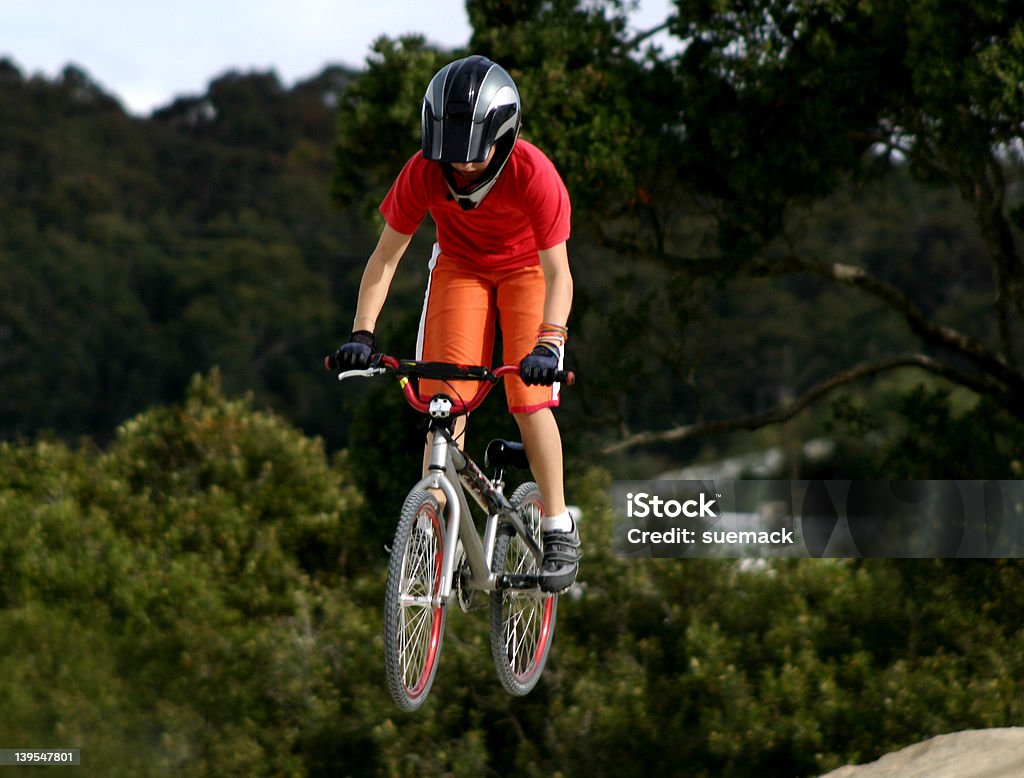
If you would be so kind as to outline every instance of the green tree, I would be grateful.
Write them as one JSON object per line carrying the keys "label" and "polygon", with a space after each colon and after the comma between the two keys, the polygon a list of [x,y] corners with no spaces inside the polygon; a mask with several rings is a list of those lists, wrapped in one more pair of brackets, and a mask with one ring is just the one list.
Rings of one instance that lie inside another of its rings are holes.
{"label": "green tree", "polygon": [[[509,64],[528,105],[524,133],[548,149],[570,187],[588,237],[616,257],[629,256],[634,275],[626,277],[611,259],[587,267],[611,274],[616,289],[635,284],[647,262],[652,280],[639,287],[639,304],[688,286],[696,297],[720,299],[741,276],[766,279],[755,294],[790,295],[812,327],[832,313],[825,301],[838,298],[865,318],[885,318],[887,348],[848,348],[845,363],[829,350],[814,371],[756,375],[768,398],[715,408],[713,396],[723,383],[696,379],[686,409],[698,422],[663,430],[629,431],[636,418],[622,419],[623,438],[608,451],[782,422],[841,385],[909,367],[991,399],[1019,420],[1022,377],[1015,353],[1021,327],[1016,278],[1019,264],[1018,203],[1006,182],[1018,176],[1023,99],[1018,80],[1022,23],[1003,5],[905,1],[881,7],[852,0],[836,4],[757,2],[738,8],[708,2],[680,2],[660,30],[680,41],[681,51],[667,54],[627,28],[628,8],[616,2],[468,3],[474,33],[469,47]],[[967,220],[960,228],[978,247],[967,316],[957,300],[940,310],[918,291],[934,285],[928,256],[911,265],[897,255],[883,264],[832,243],[826,253],[815,250],[816,223],[835,207],[849,208],[910,172],[918,197],[929,187],[959,191]],[[370,144],[382,166],[362,171],[362,189],[380,195],[398,166],[388,155],[397,139],[414,150],[417,115],[413,107],[394,113],[396,95],[415,104],[433,66],[462,52],[426,55],[421,42],[383,40],[376,45],[379,57],[353,86],[359,102],[341,110],[338,149]],[[686,370],[706,354],[724,310],[705,299],[670,319],[648,319],[641,334],[673,345],[663,350],[662,371]],[[823,350],[819,338],[775,343],[754,339],[749,351],[768,350],[764,363],[817,357]],[[722,334],[725,344],[743,331],[742,319],[763,317],[741,306],[723,313],[739,330]],[[585,299],[579,318],[607,301],[606,285]],[[351,177],[356,157],[339,153],[337,182]],[[786,305],[762,311],[787,336]],[[591,335],[592,348],[608,370],[610,353]],[[593,245],[581,244],[588,257],[602,256]]]}
{"label": "green tree", "polygon": [[[915,348],[863,358],[763,417],[739,421],[747,427],[787,417],[824,392],[848,381],[912,365],[992,399],[1020,420],[1021,375],[1015,350],[1020,333],[1019,234],[1014,226],[1018,205],[1008,192],[1007,179],[1018,174],[1023,94],[1013,75],[1023,39],[1021,21],[1000,4],[909,2],[880,7],[853,1],[828,7],[818,3],[781,4],[768,0],[728,12],[714,4],[681,2],[668,28],[689,46],[672,64],[680,95],[677,126],[682,136],[675,175],[709,197],[717,226],[717,256],[691,263],[669,254],[665,257],[694,272],[722,272],[716,265],[771,276],[795,272],[811,274],[834,286],[849,287],[879,303],[916,341]],[[860,264],[817,254],[803,241],[808,209],[845,182],[898,173],[904,165],[920,181],[937,186],[955,186],[974,219],[995,298],[984,311],[985,331],[979,335],[950,326],[947,311],[927,310],[916,289],[932,269],[923,263],[893,279]],[[684,435],[701,431],[699,426],[669,434]]]}
{"label": "green tree", "polygon": [[0,504],[6,517],[0,532],[0,598],[4,656],[2,729],[22,742],[82,748],[84,761],[98,774],[145,775],[174,771],[188,775],[300,775],[324,755],[300,747],[328,725],[336,735],[331,756],[360,751],[365,738],[356,725],[338,725],[357,703],[347,695],[361,686],[362,669],[372,661],[358,589],[343,582],[364,563],[352,553],[360,502],[344,467],[330,464],[319,440],[307,438],[275,416],[254,411],[246,401],[225,399],[216,376],[195,380],[183,405],[153,409],[125,423],[108,450],[71,450],[61,443],[0,444]]}
{"label": "green tree", "polygon": [[73,447],[55,441],[0,445],[0,560],[0,727],[19,742],[81,748],[88,772],[119,775],[477,775],[489,772],[542,776],[584,770],[597,775],[808,776],[952,729],[1015,725],[1024,717],[1023,568],[1010,560],[981,563],[791,560],[741,566],[730,560],[625,560],[612,557],[609,474],[593,469],[570,478],[583,509],[585,558],[580,587],[560,602],[557,635],[542,684],[528,698],[510,698],[493,678],[484,614],[450,610],[442,660],[430,701],[415,715],[400,714],[387,700],[380,657],[383,560],[359,553],[376,529],[356,520],[363,503],[347,462],[328,462],[321,443],[242,399],[226,398],[213,375],[193,381],[184,403],[153,408],[124,424],[107,448]]}

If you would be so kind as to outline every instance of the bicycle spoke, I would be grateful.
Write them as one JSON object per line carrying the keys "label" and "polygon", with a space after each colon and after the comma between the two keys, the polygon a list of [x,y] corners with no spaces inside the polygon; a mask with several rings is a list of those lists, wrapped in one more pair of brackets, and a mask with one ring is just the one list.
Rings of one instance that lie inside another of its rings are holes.
{"label": "bicycle spoke", "polygon": [[[552,638],[557,610],[557,598],[535,587],[527,589],[512,589],[491,594],[491,641],[492,655],[499,678],[507,692],[517,696],[525,695],[535,687],[545,666]],[[542,529],[543,507],[536,483],[528,483],[519,487],[510,499],[522,520],[525,535],[511,533],[499,538],[494,569],[510,575],[537,576],[540,572],[540,561],[531,551],[527,537],[542,547]]]}
{"label": "bicycle spoke", "polygon": [[406,685],[413,689],[416,685],[421,675],[426,655],[426,644],[422,637],[425,631],[425,620],[422,616],[418,620],[416,625],[410,633],[405,648],[405,665],[403,674],[406,680]]}
{"label": "bicycle spoke", "polygon": [[518,650],[521,642],[517,640],[518,634],[516,627],[517,618],[510,617],[507,623],[506,642],[506,653],[509,658],[510,664],[514,672],[519,672]]}
{"label": "bicycle spoke", "polygon": [[535,614],[529,613],[526,623],[521,629],[521,637],[519,642],[520,648],[518,655],[522,659],[518,666],[521,672],[526,671],[532,661],[536,644],[536,637],[533,625],[535,621]]}
{"label": "bicycle spoke", "polygon": [[410,548],[403,567],[400,603],[400,649],[403,678],[407,687],[415,688],[419,682],[429,657],[434,614],[432,602],[434,584],[437,579],[437,536],[431,531],[430,518],[421,515],[411,529]]}
{"label": "bicycle spoke", "polygon": [[398,707],[411,711],[420,707],[428,694],[436,672],[445,620],[445,608],[439,601],[444,533],[436,503],[425,492],[412,492],[406,500],[396,535],[395,551],[389,561],[387,594],[385,606],[385,661],[389,690]]}
{"label": "bicycle spoke", "polygon": [[418,612],[413,614],[410,619],[407,615],[404,620],[403,633],[404,638],[402,647],[408,650],[409,646],[413,646],[415,651],[422,643],[422,637],[425,631],[428,613],[425,609],[420,609]]}
{"label": "bicycle spoke", "polygon": [[422,528],[414,525],[412,538],[413,546],[412,553],[408,560],[411,571],[403,575],[403,590],[407,591],[410,587],[415,585],[421,578],[419,570],[429,567],[430,563],[431,541],[432,537],[424,543],[417,535],[426,531]]}
{"label": "bicycle spoke", "polygon": [[507,624],[507,637],[506,644],[512,666],[517,672],[521,673],[529,667],[523,667],[519,657],[525,656],[528,660],[532,658],[538,635],[537,622],[537,609],[530,604],[525,608],[520,607],[510,614]]}
{"label": "bicycle spoke", "polygon": [[406,680],[406,685],[411,687],[415,686],[423,670],[429,648],[432,611],[425,608],[421,608],[416,612],[410,615],[404,610],[403,623],[401,627],[400,642],[403,670],[403,676]]}

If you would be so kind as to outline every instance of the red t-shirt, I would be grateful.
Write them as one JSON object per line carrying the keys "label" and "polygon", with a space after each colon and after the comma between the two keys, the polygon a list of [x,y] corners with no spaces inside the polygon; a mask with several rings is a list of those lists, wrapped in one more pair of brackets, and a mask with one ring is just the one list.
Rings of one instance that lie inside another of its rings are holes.
{"label": "red t-shirt", "polygon": [[570,232],[570,204],[567,190],[552,162],[535,146],[520,138],[515,145],[511,156],[493,188],[475,209],[465,210],[451,198],[439,163],[427,160],[418,151],[405,165],[379,208],[389,226],[403,234],[414,234],[429,211],[437,227],[437,241],[442,252],[457,261],[494,270],[509,270],[539,264],[538,250],[548,249],[568,239]]}

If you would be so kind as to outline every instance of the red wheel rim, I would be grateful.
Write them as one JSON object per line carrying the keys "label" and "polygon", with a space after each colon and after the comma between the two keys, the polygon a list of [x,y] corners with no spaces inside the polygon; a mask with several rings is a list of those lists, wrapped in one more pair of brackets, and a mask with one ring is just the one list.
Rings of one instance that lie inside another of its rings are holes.
{"label": "red wheel rim", "polygon": [[[414,685],[406,690],[410,699],[415,700],[427,690],[437,658],[441,640],[443,620],[443,609],[440,605],[431,610],[432,621],[424,665],[419,677]],[[431,592],[432,597],[437,595],[441,587],[443,555],[443,542],[439,542],[434,554],[435,575]],[[428,514],[435,537],[442,541],[443,536],[440,530],[440,518],[432,508]]]}

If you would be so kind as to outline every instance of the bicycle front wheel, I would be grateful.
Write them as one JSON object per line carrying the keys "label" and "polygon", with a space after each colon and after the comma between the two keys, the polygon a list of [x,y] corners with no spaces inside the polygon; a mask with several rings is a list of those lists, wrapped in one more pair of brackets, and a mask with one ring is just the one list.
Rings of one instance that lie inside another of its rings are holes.
{"label": "bicycle front wheel", "polygon": [[415,490],[406,498],[395,534],[388,567],[384,620],[385,664],[389,691],[397,706],[406,711],[416,710],[423,704],[429,692],[437,669],[444,630],[446,607],[437,603],[441,588],[442,565],[446,532],[437,500],[424,490]]}
{"label": "bicycle front wheel", "polygon": [[[536,685],[544,668],[553,637],[557,611],[557,595],[544,593],[538,588],[527,590],[493,591],[490,596],[490,624],[492,656],[500,682],[508,693],[519,697],[529,693]],[[540,567],[521,536],[509,530],[502,530],[496,540],[492,568],[496,574],[539,575]],[[527,530],[538,544],[542,545],[542,521],[544,510],[539,490],[535,483],[527,482],[514,491],[509,501],[518,511]]]}

